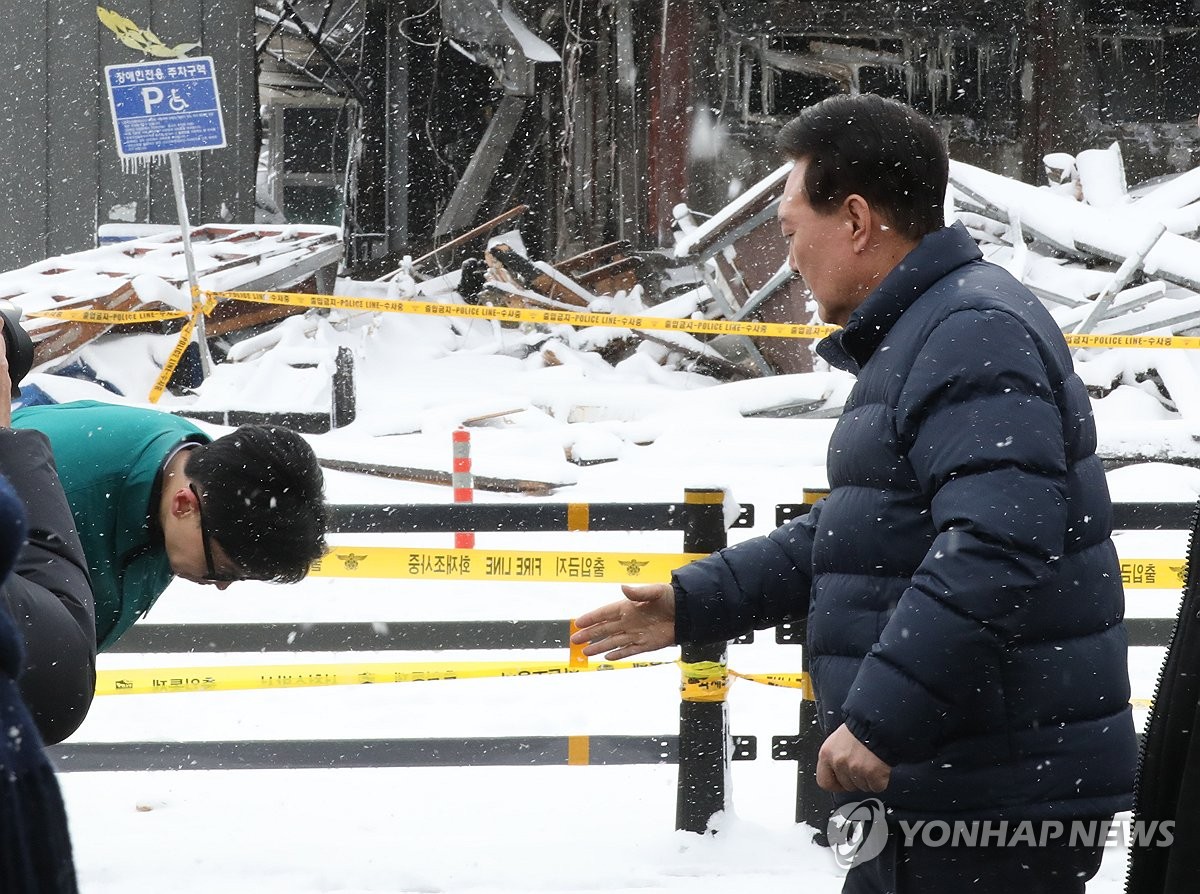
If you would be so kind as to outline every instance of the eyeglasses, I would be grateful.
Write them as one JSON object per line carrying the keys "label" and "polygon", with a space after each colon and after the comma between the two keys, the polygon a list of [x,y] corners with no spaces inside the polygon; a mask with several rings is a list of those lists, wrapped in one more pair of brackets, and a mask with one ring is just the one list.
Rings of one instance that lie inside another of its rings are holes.
{"label": "eyeglasses", "polygon": [[246,577],[239,573],[230,574],[218,573],[214,563],[211,542],[211,537],[205,521],[201,496],[194,484],[189,483],[189,488],[196,498],[206,565],[206,573],[203,579],[208,581],[228,583],[242,580]]}

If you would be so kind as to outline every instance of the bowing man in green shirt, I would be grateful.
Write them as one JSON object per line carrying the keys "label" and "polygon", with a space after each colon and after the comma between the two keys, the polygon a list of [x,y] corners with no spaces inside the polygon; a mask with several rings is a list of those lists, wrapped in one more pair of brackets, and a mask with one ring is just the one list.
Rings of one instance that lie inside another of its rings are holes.
{"label": "bowing man in green shirt", "polygon": [[299,434],[275,425],[248,425],[213,441],[188,420],[160,411],[88,401],[23,408],[13,412],[13,429],[36,429],[48,439],[86,559],[88,580],[49,576],[34,557],[19,557],[15,571],[0,589],[24,635],[26,656],[20,687],[47,744],[64,740],[85,718],[94,692],[96,654],[112,644],[155,603],[174,576],[224,589],[235,581],[251,579],[290,583],[304,579],[312,562],[324,553],[326,521],[322,473],[313,451]]}

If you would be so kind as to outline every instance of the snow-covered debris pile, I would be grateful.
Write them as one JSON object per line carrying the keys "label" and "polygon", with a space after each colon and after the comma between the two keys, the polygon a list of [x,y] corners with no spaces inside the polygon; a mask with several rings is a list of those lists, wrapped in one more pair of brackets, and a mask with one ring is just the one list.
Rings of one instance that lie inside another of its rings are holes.
{"label": "snow-covered debris pile", "polygon": [[[0,274],[0,297],[12,301],[27,315],[23,323],[35,341],[35,364],[44,365],[69,356],[111,328],[113,324],[30,317],[32,312],[93,310],[106,311],[186,310],[192,305],[180,231],[175,229],[51,259]],[[340,229],[327,226],[285,226],[206,224],[193,227],[190,233],[200,289],[209,291],[294,288],[327,272],[330,283],[341,253]],[[275,320],[295,312],[292,308],[268,308],[236,302],[223,302],[211,316],[210,334],[232,331],[266,319]],[[118,327],[127,332],[145,323]]]}
{"label": "snow-covered debris pile", "polygon": [[[218,365],[204,384],[163,396],[162,408],[195,415],[239,411],[329,414],[339,356],[351,356],[359,416],[343,434],[380,440],[381,455],[367,464],[398,475],[400,464],[384,461],[394,438],[405,437],[403,455],[411,457],[419,438],[431,436],[433,455],[442,453],[441,432],[462,425],[527,437],[541,445],[529,467],[494,470],[496,476],[554,488],[570,483],[583,465],[613,461],[644,445],[665,443],[684,419],[704,418],[707,424],[748,416],[836,417],[854,380],[811,359],[809,372],[777,374],[756,353],[765,339],[480,318],[360,310],[347,308],[286,309],[297,316],[220,334],[211,340]],[[1200,171],[1131,188],[1125,183],[1117,148],[1047,156],[1048,185],[1036,187],[953,161],[946,219],[964,222],[990,261],[1008,268],[1043,300],[1067,333],[1200,335]],[[500,233],[459,268],[434,276],[411,260],[378,281],[337,280],[334,295],[459,305],[549,309],[644,317],[749,320],[763,301],[792,278],[785,266],[752,294],[739,282],[737,242],[771,227],[786,175],[785,165],[709,219],[680,206],[675,249],[642,255],[617,242],[553,263],[530,258],[518,230]],[[1163,459],[1200,461],[1200,396],[1194,350],[1081,347],[1075,349],[1077,368],[1091,391],[1100,429],[1102,455],[1111,460]],[[110,333],[77,351],[73,359],[127,400],[142,401],[178,337],[156,331]],[[130,287],[142,301],[181,302],[182,271],[169,277],[125,251]],[[75,388],[43,375],[39,382],[59,400],[79,396]],[[815,323],[812,309],[800,303],[789,322]],[[337,431],[329,432],[327,456],[341,461]],[[812,340],[791,340],[788,349],[811,356]],[[201,277],[221,272],[210,253]],[[57,276],[53,265],[21,275]],[[78,273],[79,290],[100,288]],[[25,298],[36,307],[36,290],[23,285]]]}
{"label": "snow-covered debris pile", "polygon": [[[1127,188],[1118,144],[1104,149],[1046,156],[1046,166],[1051,186],[1035,187],[958,162],[951,163],[951,197],[954,215],[970,229],[988,259],[1006,268],[1044,300],[1066,333],[1105,335],[1200,335],[1200,244],[1194,238],[1200,226],[1200,169],[1132,189]],[[1117,419],[1137,407],[1159,420],[1185,420],[1200,424],[1200,393],[1193,350],[1080,348],[1076,352],[1076,367],[1097,400],[1097,413]],[[1146,432],[1136,432],[1107,445],[1107,452],[1123,455],[1144,455],[1149,449]],[[1197,453],[1193,443],[1184,455]]]}

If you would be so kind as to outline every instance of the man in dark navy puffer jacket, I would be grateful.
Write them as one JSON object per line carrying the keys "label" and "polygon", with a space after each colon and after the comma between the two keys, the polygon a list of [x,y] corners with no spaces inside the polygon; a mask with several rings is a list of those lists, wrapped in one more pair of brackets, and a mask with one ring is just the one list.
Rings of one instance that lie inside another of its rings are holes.
{"label": "man in dark navy puffer jacket", "polygon": [[[1102,850],[1054,836],[1059,821],[1103,819],[1130,807],[1136,748],[1129,696],[1121,578],[1111,534],[1111,509],[1090,404],[1059,329],[1034,295],[982,255],[963,227],[942,225],[948,162],[943,142],[929,123],[909,108],[876,96],[838,96],[810,108],[780,133],[780,144],[796,162],[778,212],[792,267],[805,278],[825,321],[844,326],[817,346],[821,357],[858,377],[828,446],[829,495],[805,517],[677,571],[672,584],[625,588],[627,599],[582,616],[576,640],[615,659],[680,642],[710,642],[807,616],[810,667],[825,740],[816,779],[844,805],[879,793],[892,831],[882,855],[849,871],[846,892],[1080,892],[1098,868]],[[1043,847],[934,847],[898,834],[898,821],[1033,821]]]}

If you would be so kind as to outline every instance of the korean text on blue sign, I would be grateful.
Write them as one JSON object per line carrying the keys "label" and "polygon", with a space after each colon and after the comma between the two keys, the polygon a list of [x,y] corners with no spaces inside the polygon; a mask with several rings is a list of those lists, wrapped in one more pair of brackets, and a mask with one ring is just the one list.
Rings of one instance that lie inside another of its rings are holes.
{"label": "korean text on blue sign", "polygon": [[225,147],[226,142],[212,57],[195,57],[163,61],[107,66],[105,72],[119,155],[124,158]]}

